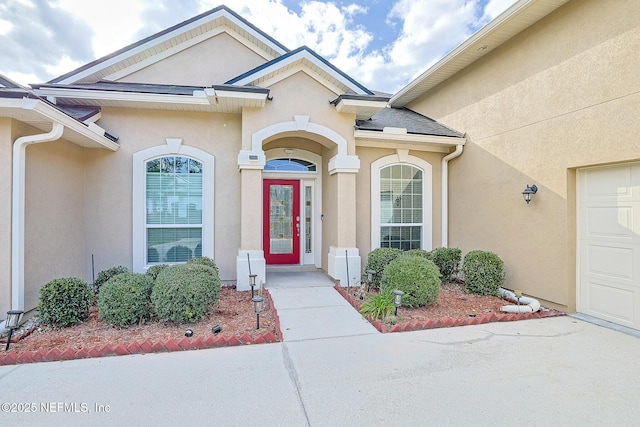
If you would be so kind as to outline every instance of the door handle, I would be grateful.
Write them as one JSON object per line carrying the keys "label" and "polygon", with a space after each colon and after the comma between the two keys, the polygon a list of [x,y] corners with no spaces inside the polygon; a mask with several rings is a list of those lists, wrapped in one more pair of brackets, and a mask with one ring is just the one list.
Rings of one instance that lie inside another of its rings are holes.
{"label": "door handle", "polygon": [[296,216],[296,221],[297,237],[301,236],[300,235],[300,216]]}

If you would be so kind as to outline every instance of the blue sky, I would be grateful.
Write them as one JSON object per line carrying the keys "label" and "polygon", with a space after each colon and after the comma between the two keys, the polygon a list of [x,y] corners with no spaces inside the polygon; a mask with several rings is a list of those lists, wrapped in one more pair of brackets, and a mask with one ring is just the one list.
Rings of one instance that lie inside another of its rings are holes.
{"label": "blue sky", "polygon": [[[292,50],[305,44],[370,89],[393,93],[417,76],[476,31],[513,4],[516,0],[302,0],[227,0],[226,5]],[[22,84],[44,82],[123,47],[221,4],[218,0],[11,0],[0,4],[0,73]]]}

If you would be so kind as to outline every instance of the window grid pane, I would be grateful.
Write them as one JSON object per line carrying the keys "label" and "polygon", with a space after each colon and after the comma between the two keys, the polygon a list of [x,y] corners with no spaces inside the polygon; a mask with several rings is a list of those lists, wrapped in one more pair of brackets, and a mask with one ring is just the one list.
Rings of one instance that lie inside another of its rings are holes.
{"label": "window grid pane", "polygon": [[178,156],[169,156],[147,161],[146,184],[147,262],[146,264],[168,262],[184,262],[193,257],[202,257],[202,225],[203,167],[202,163],[194,159]]}
{"label": "window grid pane", "polygon": [[413,165],[392,165],[380,170],[380,199],[381,247],[393,247],[407,250],[421,247],[422,224],[423,218],[423,192],[422,171]]}

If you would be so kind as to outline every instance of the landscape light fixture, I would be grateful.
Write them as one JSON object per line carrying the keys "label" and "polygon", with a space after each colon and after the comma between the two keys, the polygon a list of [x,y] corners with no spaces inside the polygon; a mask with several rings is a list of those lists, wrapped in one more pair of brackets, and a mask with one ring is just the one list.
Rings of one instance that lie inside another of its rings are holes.
{"label": "landscape light fixture", "polygon": [[7,317],[5,321],[5,328],[10,330],[6,342],[5,351],[8,351],[11,339],[14,330],[18,328],[19,322],[23,312],[22,310],[11,310],[7,312]]}
{"label": "landscape light fixture", "polygon": [[531,196],[537,193],[538,188],[535,184],[530,186],[526,184],[526,188],[523,190],[522,194],[526,203],[529,204],[531,200]]}
{"label": "landscape light fixture", "polygon": [[370,289],[371,284],[373,280],[373,276],[376,272],[374,270],[370,269],[368,270],[366,270],[367,276],[367,291],[371,290]]}
{"label": "landscape light fixture", "polygon": [[264,307],[264,299],[262,296],[258,295],[251,298],[254,305],[254,313],[256,314],[257,324],[256,329],[260,329],[259,319],[260,315],[263,311]]}
{"label": "landscape light fixture", "polygon": [[255,280],[257,276],[256,274],[250,274],[249,277],[249,283],[251,287],[251,295],[253,299],[254,295]]}
{"label": "landscape light fixture", "polygon": [[404,292],[400,290],[396,289],[394,290],[393,291],[394,297],[393,302],[395,306],[395,314],[393,315],[397,316],[398,307],[400,307],[402,303],[402,298],[404,294]]}

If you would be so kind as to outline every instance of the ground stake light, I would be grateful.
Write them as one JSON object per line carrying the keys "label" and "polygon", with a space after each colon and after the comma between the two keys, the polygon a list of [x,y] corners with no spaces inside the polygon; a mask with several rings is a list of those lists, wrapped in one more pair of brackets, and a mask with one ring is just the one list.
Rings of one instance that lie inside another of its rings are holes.
{"label": "ground stake light", "polygon": [[252,301],[254,305],[254,313],[256,314],[257,324],[256,329],[260,329],[259,319],[260,315],[263,311],[264,307],[264,298],[261,296],[257,295],[252,298]]}
{"label": "ground stake light", "polygon": [[9,348],[11,338],[14,330],[18,328],[19,322],[22,315],[24,311],[18,310],[11,310],[7,312],[7,317],[5,323],[5,328],[10,330],[7,339],[5,350],[6,352]]}
{"label": "ground stake light", "polygon": [[394,298],[393,303],[394,301],[395,309],[395,315],[397,316],[398,307],[400,307],[402,303],[402,298],[404,294],[404,292],[396,289],[397,290],[393,290]]}
{"label": "ground stake light", "polygon": [[371,290],[370,289],[371,284],[373,280],[373,276],[376,272],[374,270],[370,269],[368,270],[366,270],[367,276],[367,291]]}
{"label": "ground stake light", "polygon": [[253,299],[254,295],[255,280],[257,276],[256,274],[250,274],[249,277],[249,283],[251,287],[251,293]]}

